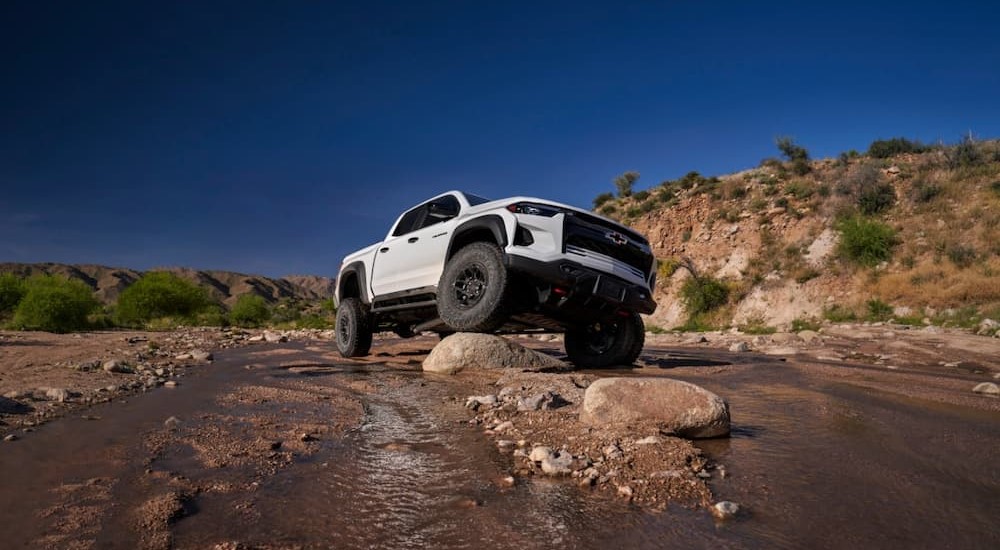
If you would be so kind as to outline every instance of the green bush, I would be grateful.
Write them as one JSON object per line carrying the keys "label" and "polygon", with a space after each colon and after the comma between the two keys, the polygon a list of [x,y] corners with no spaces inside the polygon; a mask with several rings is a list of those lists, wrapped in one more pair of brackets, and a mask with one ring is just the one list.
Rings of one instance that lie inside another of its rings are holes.
{"label": "green bush", "polygon": [[791,326],[792,332],[799,332],[805,330],[818,331],[821,327],[820,323],[816,320],[811,318],[797,318],[792,321]]}
{"label": "green bush", "polygon": [[646,200],[650,195],[649,190],[642,190],[642,191],[635,192],[633,196],[635,200],[641,202]]}
{"label": "green bush", "polygon": [[976,260],[977,256],[976,250],[973,247],[961,244],[953,244],[947,248],[947,255],[950,261],[958,267],[963,269],[969,267]]}
{"label": "green bush", "polygon": [[270,319],[271,313],[267,303],[262,296],[254,294],[244,294],[239,297],[230,312],[230,318],[233,324],[242,327],[257,327],[262,325]]}
{"label": "green bush", "polygon": [[873,321],[885,321],[892,317],[893,313],[893,308],[888,304],[878,299],[871,299],[866,302],[866,305],[868,313],[868,320]]}
{"label": "green bush", "polygon": [[4,314],[13,312],[25,294],[26,290],[24,280],[12,274],[4,273],[0,275],[0,314]]}
{"label": "green bush", "polygon": [[947,149],[945,153],[949,167],[954,169],[972,167],[980,165],[984,160],[984,156],[982,155],[976,142],[971,136],[966,136],[957,144],[951,148]]}
{"label": "green bush", "polygon": [[632,171],[628,171],[616,177],[613,181],[618,192],[619,197],[627,197],[632,195],[634,183],[640,178],[640,173]]}
{"label": "green bush", "polygon": [[211,304],[206,290],[169,272],[149,272],[122,292],[118,300],[116,314],[117,321],[121,324],[129,326],[137,326],[155,319],[167,317],[185,318],[192,322],[195,315],[207,309]]}
{"label": "green bush", "polygon": [[690,315],[693,316],[711,311],[725,305],[729,296],[729,288],[725,283],[709,276],[692,277],[683,282],[680,292],[681,299]]}
{"label": "green bush", "polygon": [[596,209],[600,207],[609,201],[614,200],[614,195],[611,193],[602,193],[593,199],[593,207]]}
{"label": "green bush", "polygon": [[781,153],[790,162],[792,172],[798,175],[805,175],[811,171],[810,159],[808,151],[804,148],[794,143],[793,139],[789,137],[780,137],[776,139],[776,145]]}
{"label": "green bush", "polygon": [[841,256],[846,259],[864,266],[873,266],[883,261],[888,261],[891,257],[893,247],[897,244],[896,232],[890,227],[880,222],[856,215],[842,220],[838,224],[838,228],[841,234],[838,250]]}
{"label": "green bush", "polygon": [[921,180],[914,183],[914,201],[921,203],[926,203],[931,201],[937,197],[942,193],[942,189],[939,185],[922,180]]}
{"label": "green bush", "polygon": [[858,198],[858,206],[862,213],[869,215],[881,213],[892,207],[896,200],[895,190],[891,184],[884,182],[880,182],[867,185],[863,185],[860,190]]}
{"label": "green bush", "polygon": [[991,191],[998,196],[1000,196],[1000,181],[994,181],[990,186]]}
{"label": "green bush", "polygon": [[798,179],[792,181],[785,185],[785,192],[800,200],[805,200],[812,196],[816,192],[815,185],[810,181],[802,179]]}
{"label": "green bush", "polygon": [[39,330],[63,333],[87,328],[89,314],[100,306],[93,296],[91,289],[81,281],[46,275],[30,277],[25,284],[26,292],[16,308],[13,324],[17,329]]}
{"label": "green bush", "polygon": [[900,137],[886,140],[875,140],[870,145],[867,153],[870,157],[883,159],[906,153],[919,153],[927,151],[928,147],[922,144],[918,141],[911,141],[905,138]]}
{"label": "green bush", "polygon": [[824,309],[823,314],[824,318],[832,322],[845,322],[857,320],[857,316],[852,309],[835,304]]}

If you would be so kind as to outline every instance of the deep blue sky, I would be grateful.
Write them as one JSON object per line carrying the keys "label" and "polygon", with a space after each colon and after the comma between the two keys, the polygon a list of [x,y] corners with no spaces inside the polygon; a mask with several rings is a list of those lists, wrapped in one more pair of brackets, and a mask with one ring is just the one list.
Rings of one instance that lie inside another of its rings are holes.
{"label": "deep blue sky", "polygon": [[716,175],[752,166],[775,153],[774,137],[790,134],[817,158],[867,146],[873,138],[898,136],[951,143],[970,130],[980,137],[1000,137],[1000,9],[987,0],[938,2],[664,1],[614,2],[46,2],[0,2],[0,261],[97,263],[138,268],[175,265],[268,274],[334,274],[344,253],[381,239],[399,211],[441,191],[458,187],[496,198],[517,194],[537,195],[584,207],[625,169],[642,172],[639,189],[693,170]]}

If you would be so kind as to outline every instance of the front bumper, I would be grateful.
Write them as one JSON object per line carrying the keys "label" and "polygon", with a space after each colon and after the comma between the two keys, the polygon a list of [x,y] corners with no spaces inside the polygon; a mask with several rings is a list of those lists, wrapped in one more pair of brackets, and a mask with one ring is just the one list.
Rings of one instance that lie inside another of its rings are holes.
{"label": "front bumper", "polygon": [[549,304],[571,315],[581,315],[585,318],[596,317],[624,310],[647,314],[653,313],[657,306],[651,296],[648,288],[593,269],[571,260],[561,259],[550,261],[542,261],[514,254],[507,254],[504,261],[510,271],[527,276],[532,280],[563,288],[567,293],[555,304]]}

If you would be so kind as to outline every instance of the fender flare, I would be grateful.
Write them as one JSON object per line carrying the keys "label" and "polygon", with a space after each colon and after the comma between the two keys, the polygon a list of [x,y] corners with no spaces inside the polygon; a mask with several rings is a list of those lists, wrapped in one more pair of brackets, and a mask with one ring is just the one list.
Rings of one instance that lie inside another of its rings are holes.
{"label": "fender flare", "polygon": [[496,243],[500,246],[501,250],[506,249],[508,242],[505,224],[501,216],[494,214],[474,218],[461,224],[453,230],[451,241],[449,242],[446,259],[450,259],[455,251],[456,241],[461,242],[463,236],[471,231],[482,230],[488,230],[493,236]]}
{"label": "fender flare", "polygon": [[357,278],[359,289],[359,298],[365,304],[371,305],[371,301],[368,290],[368,280],[366,276],[366,267],[362,261],[356,261],[344,267],[339,274],[337,282],[337,292],[338,304],[343,299],[345,286],[349,277],[346,275],[353,275]]}

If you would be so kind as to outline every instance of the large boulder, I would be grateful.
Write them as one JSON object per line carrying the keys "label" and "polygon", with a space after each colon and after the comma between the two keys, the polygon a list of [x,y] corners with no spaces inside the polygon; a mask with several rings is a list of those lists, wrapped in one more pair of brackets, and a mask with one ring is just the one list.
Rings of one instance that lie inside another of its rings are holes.
{"label": "large boulder", "polygon": [[444,374],[454,374],[468,368],[492,369],[515,368],[523,370],[562,369],[567,368],[565,363],[547,355],[529,349],[509,340],[494,335],[473,333],[456,333],[445,338],[433,349],[423,363],[423,371]]}
{"label": "large boulder", "polygon": [[662,378],[639,377],[635,378],[605,378],[594,381],[586,390],[580,416],[581,423],[595,427],[620,424],[641,424],[652,423],[663,429],[684,437],[695,438],[706,438],[728,435],[730,428],[730,417],[727,403],[719,396],[696,385],[681,381]]}

